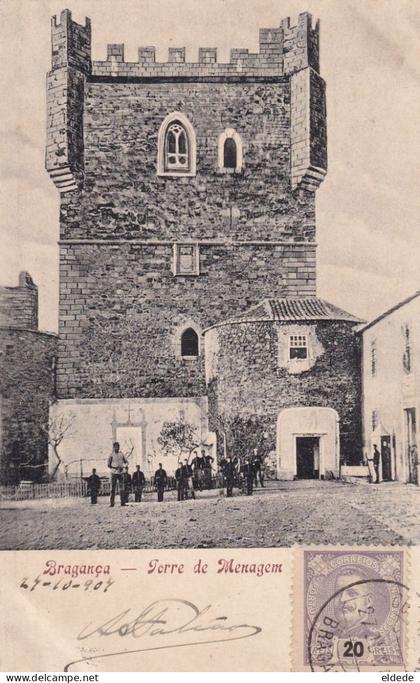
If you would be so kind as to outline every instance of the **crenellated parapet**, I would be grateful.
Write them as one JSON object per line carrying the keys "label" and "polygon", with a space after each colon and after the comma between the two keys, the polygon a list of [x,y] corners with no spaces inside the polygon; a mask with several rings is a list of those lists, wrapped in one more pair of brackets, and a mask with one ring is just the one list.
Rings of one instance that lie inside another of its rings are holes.
{"label": "crenellated parapet", "polygon": [[106,61],[94,61],[92,67],[93,76],[132,78],[154,78],[235,77],[239,75],[249,77],[279,76],[288,75],[307,67],[318,70],[319,66],[318,48],[319,36],[319,21],[312,27],[312,16],[306,12],[299,15],[296,25],[289,18],[284,20],[278,28],[262,28],[259,32],[259,51],[255,54],[244,48],[232,48],[229,63],[218,63],[217,48],[199,47],[197,61],[187,62],[185,47],[169,47],[167,62],[156,62],[156,48],[152,46],[138,48],[138,62],[124,62],[124,44],[108,44]]}
{"label": "crenellated parapet", "polygon": [[80,70],[87,74],[91,72],[91,23],[90,19],[86,17],[85,22],[85,26],[80,25],[76,22],[72,20],[72,16],[70,10],[62,10],[58,21],[56,16],[52,16],[51,23],[52,49],[52,70],[69,66]]}
{"label": "crenellated parapet", "polygon": [[278,27],[259,29],[259,51],[254,53],[244,48],[232,48],[228,64],[219,62],[216,47],[199,47],[197,61],[187,62],[185,47],[169,47],[167,62],[156,62],[156,49],[152,46],[139,47],[137,62],[126,62],[124,56],[124,44],[115,43],[107,45],[107,58],[103,61],[91,61],[91,24],[87,17],[83,26],[73,21],[69,10],[64,10],[59,17],[52,17],[52,68],[47,77],[47,108],[48,114],[46,160],[46,167],[59,192],[68,192],[84,186],[84,142],[83,119],[86,86],[91,82],[166,81],[237,82],[269,79],[276,84],[276,78],[290,84],[291,112],[291,180],[293,188],[317,189],[327,171],[325,84],[319,73],[319,21],[313,22],[310,13],[301,13],[294,24],[289,18],[283,20]]}
{"label": "crenellated parapet", "polygon": [[306,12],[300,14],[296,24],[292,24],[290,18],[282,19],[281,26],[283,41],[283,72],[288,75],[309,67],[318,72],[319,72],[319,32],[320,24],[319,19],[313,26],[313,21],[312,16]]}

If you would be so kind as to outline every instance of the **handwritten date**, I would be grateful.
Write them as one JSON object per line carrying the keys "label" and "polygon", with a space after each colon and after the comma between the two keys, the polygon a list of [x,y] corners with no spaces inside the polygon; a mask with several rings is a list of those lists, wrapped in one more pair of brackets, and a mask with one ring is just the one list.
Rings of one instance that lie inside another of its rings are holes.
{"label": "handwritten date", "polygon": [[55,591],[65,591],[75,589],[79,589],[79,591],[93,591],[106,593],[115,582],[112,578],[107,578],[106,580],[90,579],[83,581],[62,578],[57,580],[45,580],[45,577],[39,575],[39,576],[34,579],[26,577],[23,578],[20,584],[20,588],[32,592],[37,589],[47,589]]}

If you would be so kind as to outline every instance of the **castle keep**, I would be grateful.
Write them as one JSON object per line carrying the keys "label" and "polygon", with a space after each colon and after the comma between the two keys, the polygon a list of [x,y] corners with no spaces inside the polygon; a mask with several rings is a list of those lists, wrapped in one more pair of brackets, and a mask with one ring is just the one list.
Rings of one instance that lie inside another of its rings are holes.
{"label": "castle keep", "polygon": [[[62,448],[81,457],[105,459],[114,438],[134,445],[134,458],[150,473],[160,457],[158,438],[163,421],[182,418],[198,426],[203,442],[216,449],[224,438],[234,447],[231,424],[253,419],[263,433],[267,448],[276,448],[283,476],[297,475],[299,453],[282,462],[277,420],[283,409],[301,408],[300,439],[313,439],[302,446],[312,463],[311,476],[322,470],[338,471],[339,423],[342,419],[348,441],[360,431],[357,394],[358,346],[352,331],[357,319],[316,298],[316,248],[315,193],[327,171],[325,84],[319,73],[319,26],[304,12],[293,26],[288,18],[277,27],[260,30],[259,53],[233,48],[229,64],[218,63],[216,48],[200,47],[197,62],[186,63],[185,48],[170,48],[167,63],[156,63],[154,47],[139,47],[137,63],[125,62],[123,44],[108,45],[106,61],[91,61],[91,28],[89,18],[82,27],[65,11],[52,19],[52,67],[47,77],[48,127],[45,165],[60,194],[60,286],[57,403],[52,409],[73,417],[72,436]],[[272,338],[265,350],[276,373],[270,375],[266,397],[250,351],[261,333]],[[250,345],[236,356],[234,334],[240,316]],[[247,397],[237,397],[228,378],[235,366],[235,381],[248,376]],[[247,315],[265,300],[277,302],[277,313]],[[347,351],[356,360],[353,371],[340,369],[339,359]],[[332,387],[338,376],[349,400],[337,396]],[[227,409],[226,400],[225,381],[232,390],[234,399]],[[292,300],[296,303],[281,317],[281,302]]]}

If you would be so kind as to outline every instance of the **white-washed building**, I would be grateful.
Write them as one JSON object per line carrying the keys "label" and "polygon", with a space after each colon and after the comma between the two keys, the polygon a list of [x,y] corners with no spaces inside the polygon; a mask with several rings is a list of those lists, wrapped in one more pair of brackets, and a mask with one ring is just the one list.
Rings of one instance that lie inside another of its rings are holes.
{"label": "white-washed building", "polygon": [[364,452],[366,457],[373,452],[373,447],[375,443],[381,452],[380,475],[381,480],[395,480],[419,484],[419,462],[418,458],[420,398],[420,290],[387,311],[361,329],[363,353],[363,430]]}

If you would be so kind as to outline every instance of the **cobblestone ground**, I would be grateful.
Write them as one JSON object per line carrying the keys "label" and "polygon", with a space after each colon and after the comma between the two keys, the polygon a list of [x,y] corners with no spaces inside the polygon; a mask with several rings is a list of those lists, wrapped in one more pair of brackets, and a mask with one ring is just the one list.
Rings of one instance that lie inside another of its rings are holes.
{"label": "cobblestone ground", "polygon": [[252,497],[237,495],[227,500],[219,491],[204,492],[194,501],[176,502],[174,492],[167,494],[165,503],[157,503],[155,494],[146,495],[144,502],[110,509],[107,498],[99,498],[98,506],[91,506],[88,499],[68,499],[15,502],[5,501],[1,502],[0,549],[172,548],[217,547],[276,547],[297,544],[420,544],[420,487],[391,483],[377,485],[303,481],[299,482],[268,482],[265,489],[258,488]]}

